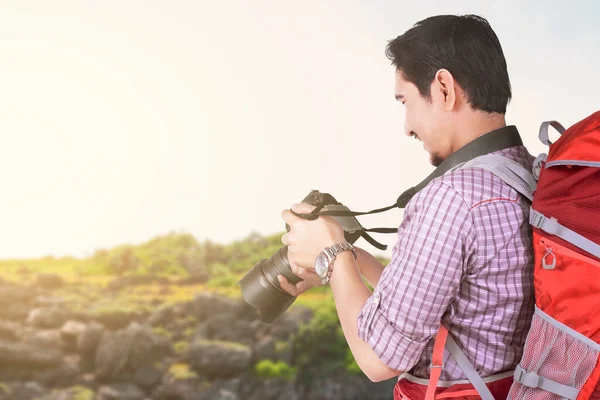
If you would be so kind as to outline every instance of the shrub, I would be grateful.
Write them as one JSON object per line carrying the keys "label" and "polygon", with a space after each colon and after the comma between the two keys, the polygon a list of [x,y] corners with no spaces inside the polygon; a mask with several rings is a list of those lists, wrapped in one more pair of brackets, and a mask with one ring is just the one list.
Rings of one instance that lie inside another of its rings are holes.
{"label": "shrub", "polygon": [[133,247],[128,245],[129,246],[124,246],[116,250],[114,255],[110,259],[108,266],[109,272],[120,276],[134,272],[138,267],[140,263],[139,259],[135,255]]}
{"label": "shrub", "polygon": [[277,361],[275,362],[271,360],[266,359],[260,361],[256,364],[254,368],[254,372],[260,377],[265,378],[274,378],[279,377],[283,378],[287,380],[294,380],[296,373],[296,369],[292,367],[286,363],[282,361]]}
{"label": "shrub", "polygon": [[239,279],[234,275],[232,274],[228,274],[226,275],[220,276],[210,279],[206,284],[207,287],[218,288],[235,286]]}
{"label": "shrub", "polygon": [[185,380],[197,377],[197,374],[191,370],[189,365],[184,363],[179,363],[170,365],[169,371],[170,375],[176,380]]}
{"label": "shrub", "polygon": [[298,333],[293,339],[293,357],[292,364],[298,368],[298,377],[303,381],[310,380],[314,376],[333,373],[342,369],[355,373],[359,369],[355,362],[343,333],[334,303],[330,300],[322,303],[316,310],[313,318],[308,324],[301,326]]}

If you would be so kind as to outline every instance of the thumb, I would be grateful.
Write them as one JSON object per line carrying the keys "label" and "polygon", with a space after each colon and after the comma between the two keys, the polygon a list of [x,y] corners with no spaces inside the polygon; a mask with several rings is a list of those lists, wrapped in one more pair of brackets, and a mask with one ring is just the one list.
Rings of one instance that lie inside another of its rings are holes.
{"label": "thumb", "polygon": [[299,214],[306,214],[311,212],[317,207],[303,202],[301,203],[295,203],[291,205],[291,210]]}

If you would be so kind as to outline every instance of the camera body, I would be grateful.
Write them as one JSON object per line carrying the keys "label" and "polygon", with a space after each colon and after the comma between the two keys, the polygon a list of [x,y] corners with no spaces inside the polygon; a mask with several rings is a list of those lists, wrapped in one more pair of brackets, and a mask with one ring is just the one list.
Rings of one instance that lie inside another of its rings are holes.
{"label": "camera body", "polygon": [[[296,298],[283,290],[280,286],[277,277],[280,274],[284,275],[290,283],[296,284],[302,280],[292,272],[287,256],[287,246],[283,246],[268,259],[263,259],[256,263],[252,269],[237,282],[241,286],[242,296],[245,302],[257,309],[261,322],[272,323],[292,305]],[[337,201],[334,197],[327,193],[322,193],[317,190],[312,190],[302,201],[326,211],[350,211],[347,207]],[[333,216],[344,230],[345,240],[352,244],[363,234],[364,229],[354,216]],[[286,223],[286,229],[289,233],[290,227]]]}

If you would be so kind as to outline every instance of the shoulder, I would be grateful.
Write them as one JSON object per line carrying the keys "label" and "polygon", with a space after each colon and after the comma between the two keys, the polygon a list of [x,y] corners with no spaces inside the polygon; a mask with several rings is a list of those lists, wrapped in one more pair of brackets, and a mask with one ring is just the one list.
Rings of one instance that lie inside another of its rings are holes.
{"label": "shoulder", "polygon": [[[464,206],[471,210],[479,206],[491,202],[502,201],[507,201],[516,202],[520,197],[518,192],[492,173],[486,170],[479,168],[462,168],[447,173],[431,182],[424,194],[425,201],[431,201],[431,196],[439,196],[439,193],[448,192],[454,193],[454,200],[460,198]],[[534,157],[522,146],[517,146],[499,151],[491,154],[504,156],[518,163],[530,171],[533,165]]]}

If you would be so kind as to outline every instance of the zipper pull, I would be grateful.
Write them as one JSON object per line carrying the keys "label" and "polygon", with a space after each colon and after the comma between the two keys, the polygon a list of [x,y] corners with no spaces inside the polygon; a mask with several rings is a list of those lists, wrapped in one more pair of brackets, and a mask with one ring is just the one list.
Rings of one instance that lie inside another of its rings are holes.
{"label": "zipper pull", "polygon": [[[546,245],[546,254],[543,256],[542,261],[542,267],[546,270],[553,270],[556,266],[556,257],[552,251],[552,248]],[[546,258],[550,255],[552,256],[552,260],[550,264],[546,263]]]}

